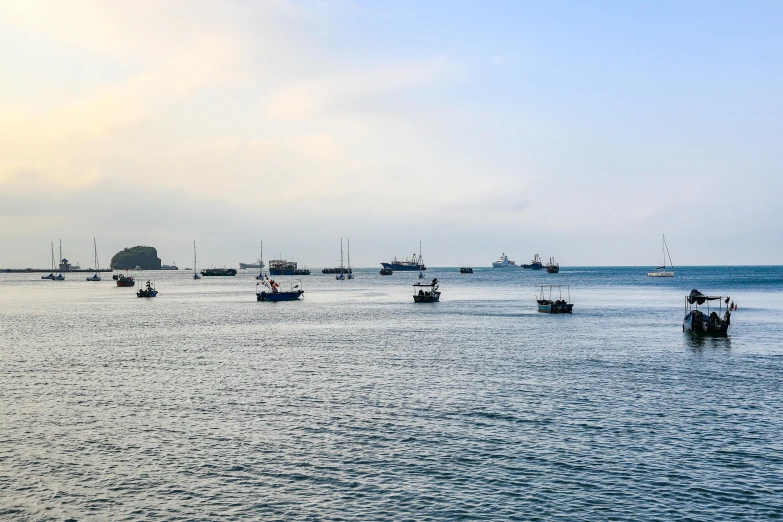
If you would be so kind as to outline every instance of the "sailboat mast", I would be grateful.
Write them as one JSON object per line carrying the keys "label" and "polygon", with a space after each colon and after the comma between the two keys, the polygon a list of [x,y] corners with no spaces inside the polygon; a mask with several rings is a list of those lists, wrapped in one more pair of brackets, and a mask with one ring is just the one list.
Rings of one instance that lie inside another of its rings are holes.
{"label": "sailboat mast", "polygon": [[351,269],[350,256],[350,239],[348,239],[348,268]]}
{"label": "sailboat mast", "polygon": [[260,276],[263,276],[263,269],[264,265],[263,260],[263,241],[261,238],[260,249],[260,257],[259,261],[260,269]]}
{"label": "sailboat mast", "polygon": [[50,242],[51,250],[51,261],[52,273],[55,267],[55,263],[53,247],[53,242]]}
{"label": "sailboat mast", "polygon": [[344,267],[343,248],[343,238],[341,238],[341,264],[340,271],[341,275],[342,275],[344,271]]}

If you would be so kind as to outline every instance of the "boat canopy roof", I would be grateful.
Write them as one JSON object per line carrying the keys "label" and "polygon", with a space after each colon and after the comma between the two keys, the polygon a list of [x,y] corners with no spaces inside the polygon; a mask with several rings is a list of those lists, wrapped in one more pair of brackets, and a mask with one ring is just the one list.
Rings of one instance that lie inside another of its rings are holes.
{"label": "boat canopy roof", "polygon": [[429,283],[416,283],[411,286],[418,287],[430,287],[434,286],[438,284],[438,280],[439,279],[435,278]]}
{"label": "boat canopy roof", "polygon": [[[702,304],[707,301],[721,300],[724,296],[706,296],[694,288],[687,297],[688,304]],[[726,301],[730,300],[727,296]]]}
{"label": "boat canopy roof", "polygon": [[569,288],[570,286],[571,285],[563,284],[538,284],[535,286],[542,288]]}

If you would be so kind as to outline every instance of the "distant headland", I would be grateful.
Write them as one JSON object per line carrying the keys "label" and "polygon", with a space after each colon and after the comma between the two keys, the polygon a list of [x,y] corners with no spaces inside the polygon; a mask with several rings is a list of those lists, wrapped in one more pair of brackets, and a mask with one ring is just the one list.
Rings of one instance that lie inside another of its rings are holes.
{"label": "distant headland", "polygon": [[111,268],[116,270],[133,269],[138,266],[143,270],[161,270],[161,259],[157,257],[157,252],[156,248],[147,246],[136,246],[134,247],[126,248],[113,256],[110,264]]}

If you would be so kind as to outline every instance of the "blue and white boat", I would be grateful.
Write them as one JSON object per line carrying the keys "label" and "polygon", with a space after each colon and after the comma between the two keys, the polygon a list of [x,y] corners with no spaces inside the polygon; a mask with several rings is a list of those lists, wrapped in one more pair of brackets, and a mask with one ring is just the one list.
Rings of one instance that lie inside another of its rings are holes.
{"label": "blue and white boat", "polygon": [[158,292],[150,281],[147,281],[145,287],[138,290],[137,293],[137,297],[151,298],[157,296]]}
{"label": "blue and white boat", "polygon": [[[257,301],[285,301],[298,300],[303,297],[304,292],[300,287],[301,283],[301,279],[299,284],[291,287],[289,291],[280,291],[278,283],[266,276],[260,283],[257,283],[257,289],[256,291]],[[264,289],[260,289],[262,284]]]}
{"label": "blue and white boat", "polygon": [[[573,304],[570,301],[570,289],[569,285],[562,285],[540,284],[536,286],[541,290],[536,297],[537,304],[539,312],[544,313],[555,314],[572,313]],[[552,289],[557,289],[559,293],[559,297],[553,300]],[[562,292],[563,287],[567,290],[568,299],[563,299]]]}
{"label": "blue and white boat", "polygon": [[[683,322],[683,332],[687,331],[694,334],[711,335],[726,335],[731,322],[730,297],[716,296],[708,296],[703,294],[694,288],[685,299],[685,316]],[[710,301],[718,301],[719,307],[717,311],[710,309]],[[707,309],[706,314],[699,309],[699,305],[706,305]],[[726,303],[726,308],[724,313],[723,306]]]}

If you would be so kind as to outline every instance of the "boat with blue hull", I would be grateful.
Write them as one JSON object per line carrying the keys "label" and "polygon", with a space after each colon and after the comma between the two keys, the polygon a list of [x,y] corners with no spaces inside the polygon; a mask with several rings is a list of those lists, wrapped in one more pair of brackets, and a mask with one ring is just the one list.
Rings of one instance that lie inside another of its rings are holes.
{"label": "boat with blue hull", "polygon": [[301,284],[301,279],[299,284],[291,287],[288,291],[279,291],[279,284],[267,277],[257,284],[256,293],[257,301],[287,301],[298,300],[303,297],[304,291],[300,288]]}
{"label": "boat with blue hull", "polygon": [[[726,336],[731,322],[731,308],[729,305],[730,297],[716,296],[708,296],[703,294],[694,288],[685,299],[685,316],[683,320],[683,332],[687,331],[693,334],[702,335]],[[710,302],[718,301],[719,307],[717,311],[710,309]],[[706,304],[707,308],[706,314],[697,307]],[[724,313],[723,307],[724,303],[726,306]]]}
{"label": "boat with blue hull", "polygon": [[384,269],[395,271],[422,271],[426,270],[421,253],[421,241],[420,244],[420,251],[418,256],[414,252],[411,260],[407,259],[403,261],[399,261],[395,258],[390,262],[382,262],[381,264]]}
{"label": "boat with blue hull", "polygon": [[530,264],[523,264],[522,266],[524,269],[539,270],[543,269],[544,266],[540,258],[539,254],[535,254],[534,258],[533,259]]}

